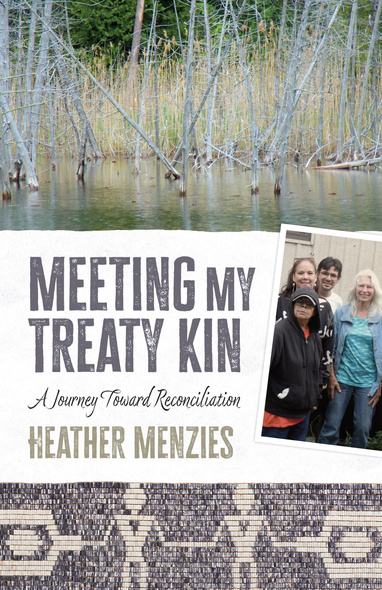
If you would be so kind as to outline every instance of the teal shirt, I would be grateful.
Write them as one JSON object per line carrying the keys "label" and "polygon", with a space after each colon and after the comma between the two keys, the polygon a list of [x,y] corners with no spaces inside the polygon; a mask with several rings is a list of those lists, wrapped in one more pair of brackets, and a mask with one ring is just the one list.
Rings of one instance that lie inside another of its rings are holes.
{"label": "teal shirt", "polygon": [[371,387],[377,378],[377,372],[374,358],[373,345],[373,337],[368,324],[368,318],[362,319],[357,316],[353,317],[353,325],[346,337],[345,343],[339,367],[336,376],[337,380],[348,385],[359,387]]}

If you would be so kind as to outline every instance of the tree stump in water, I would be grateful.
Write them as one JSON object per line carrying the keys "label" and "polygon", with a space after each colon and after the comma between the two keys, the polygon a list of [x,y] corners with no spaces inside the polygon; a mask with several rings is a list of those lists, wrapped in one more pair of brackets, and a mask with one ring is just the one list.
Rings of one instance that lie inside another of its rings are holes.
{"label": "tree stump in water", "polygon": [[84,134],[85,136],[81,150],[79,154],[79,162],[77,170],[77,175],[78,179],[83,181],[84,179],[85,167],[86,151],[86,147],[87,141],[86,131],[84,129]]}
{"label": "tree stump in water", "polygon": [[2,199],[5,200],[10,200],[11,198],[11,194],[10,187],[5,174],[4,173],[3,168],[0,167],[0,183],[2,194]]}
{"label": "tree stump in water", "polygon": [[22,165],[23,163],[21,159],[20,158],[16,158],[14,162],[14,165],[13,172],[10,179],[12,183],[13,182],[19,183],[21,179],[20,177]]}
{"label": "tree stump in water", "polygon": [[77,171],[77,175],[78,179],[83,181],[84,180],[85,164],[85,160],[86,159],[82,158],[79,163]]}

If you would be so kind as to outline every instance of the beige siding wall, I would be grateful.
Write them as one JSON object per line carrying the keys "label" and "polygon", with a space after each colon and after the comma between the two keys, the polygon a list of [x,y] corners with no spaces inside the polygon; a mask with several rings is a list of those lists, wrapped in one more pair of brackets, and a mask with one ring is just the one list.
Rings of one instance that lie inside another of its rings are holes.
{"label": "beige siding wall", "polygon": [[346,303],[346,294],[352,279],[358,271],[369,268],[375,271],[382,285],[382,243],[374,240],[365,240],[326,235],[312,234],[311,242],[305,243],[295,239],[290,240],[286,239],[282,272],[280,280],[280,289],[286,282],[288,272],[292,266],[295,258],[308,257],[313,257],[317,265],[325,257],[330,256],[337,258],[341,261],[343,266],[342,277],[335,290],[343,299]]}

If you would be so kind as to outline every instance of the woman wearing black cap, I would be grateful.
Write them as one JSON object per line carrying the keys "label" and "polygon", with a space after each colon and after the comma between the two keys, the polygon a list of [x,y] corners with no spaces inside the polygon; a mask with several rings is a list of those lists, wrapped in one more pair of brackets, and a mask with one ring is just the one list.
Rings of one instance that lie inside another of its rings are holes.
{"label": "woman wearing black cap", "polygon": [[311,287],[303,287],[296,290],[290,300],[292,313],[288,313],[287,317],[276,324],[272,352],[262,432],[263,436],[295,440],[305,441],[308,429],[310,412],[316,406],[320,394],[321,382],[321,368],[322,346],[319,334],[320,326],[319,301],[318,296]]}

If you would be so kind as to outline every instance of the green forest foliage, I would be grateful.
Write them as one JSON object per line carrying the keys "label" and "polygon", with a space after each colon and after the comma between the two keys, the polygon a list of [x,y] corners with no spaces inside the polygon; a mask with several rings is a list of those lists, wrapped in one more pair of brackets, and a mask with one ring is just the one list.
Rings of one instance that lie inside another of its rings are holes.
{"label": "green forest foliage", "polygon": [[[99,48],[103,53],[108,54],[113,58],[118,54],[123,54],[127,57],[132,43],[137,1],[133,0],[102,0],[98,2],[91,0],[83,0],[79,2],[74,1],[67,4],[71,20],[71,36],[74,47],[78,48],[82,47],[88,50]],[[173,0],[160,0],[158,4],[158,11],[156,31],[159,37],[178,37],[176,18],[173,6]],[[149,33],[153,14],[153,0],[146,0],[142,30],[142,43],[146,40]],[[177,9],[182,35],[185,34],[186,26],[189,15],[189,3],[176,1]]]}
{"label": "green forest foliage", "polygon": [[[91,50],[97,47],[103,52],[115,57],[119,53],[129,54],[133,36],[137,0],[102,0],[98,2],[94,0],[81,0],[81,2],[74,1],[67,3],[71,22],[71,36],[73,44],[76,48],[83,48]],[[256,28],[260,20],[277,26],[281,11],[282,1],[261,0],[257,2],[249,2],[246,18],[247,26]],[[158,37],[179,38],[173,0],[160,0],[158,4],[158,13],[156,30]],[[208,3],[212,33],[220,27],[224,10],[223,3],[219,0],[209,0]],[[182,0],[175,0],[182,37],[185,38],[188,25],[190,2]],[[153,0],[146,0],[142,32],[142,42],[144,43],[149,33],[153,14]],[[203,1],[199,1],[197,14],[201,24],[199,28],[204,37],[203,16],[204,7]],[[241,2],[236,6],[239,12]],[[288,4],[293,5],[293,1]]]}
{"label": "green forest foliage", "polygon": [[[75,48],[102,53],[110,64],[119,56],[122,60],[128,58],[133,36],[137,0],[83,0],[79,2],[75,0],[67,4],[71,23],[71,39]],[[255,37],[259,29],[263,33],[268,33],[271,29],[276,37],[281,16],[283,0],[250,0],[241,20],[249,34]],[[156,27],[156,34],[159,38],[176,39],[179,43],[179,38],[174,7],[174,1],[178,16],[182,40],[186,41],[190,6],[189,0],[159,0]],[[211,34],[218,34],[222,23],[225,3],[220,0],[208,0]],[[359,27],[366,29],[373,20],[374,0],[358,0],[358,15]],[[153,13],[153,0],[145,0],[145,5],[141,43],[145,43],[149,34]],[[286,27],[292,28],[294,20],[303,8],[304,0],[290,0],[287,4]],[[204,18],[204,1],[199,0],[197,7],[196,36],[205,37]],[[346,32],[351,6],[351,0],[344,0],[339,16],[343,23]],[[238,13],[243,0],[237,0],[234,4]],[[324,9],[325,1],[320,7]]]}

